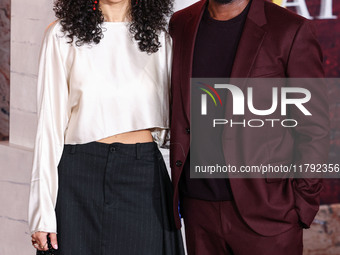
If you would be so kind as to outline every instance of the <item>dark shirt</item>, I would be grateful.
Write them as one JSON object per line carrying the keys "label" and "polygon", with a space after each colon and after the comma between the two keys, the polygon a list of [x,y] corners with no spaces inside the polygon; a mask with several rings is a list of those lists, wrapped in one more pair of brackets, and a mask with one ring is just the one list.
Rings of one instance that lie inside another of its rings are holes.
{"label": "dark shirt", "polygon": [[[249,8],[249,4],[242,13],[234,18],[226,21],[219,21],[211,18],[208,10],[206,9],[201,20],[196,38],[194,51],[192,77],[195,78],[229,78],[232,72],[232,68],[238,45]],[[232,193],[228,177],[224,179],[190,179],[190,156],[188,155],[185,163],[179,188],[182,196],[187,196],[193,198],[212,201],[225,201],[232,200]],[[206,165],[204,159],[208,157],[213,158],[218,163],[223,165],[226,164],[223,154],[221,136],[222,138],[223,125],[219,125],[219,127],[215,128],[213,133],[200,138],[200,142],[195,143],[195,138],[191,142],[191,148],[203,147],[210,148],[214,148],[214,150],[205,150],[200,149],[197,151],[192,149],[191,153],[200,161],[200,165]],[[220,118],[224,115],[224,107],[220,107],[215,110],[214,114]],[[200,130],[205,128],[206,123],[200,123]],[[220,96],[225,105],[225,95]]]}

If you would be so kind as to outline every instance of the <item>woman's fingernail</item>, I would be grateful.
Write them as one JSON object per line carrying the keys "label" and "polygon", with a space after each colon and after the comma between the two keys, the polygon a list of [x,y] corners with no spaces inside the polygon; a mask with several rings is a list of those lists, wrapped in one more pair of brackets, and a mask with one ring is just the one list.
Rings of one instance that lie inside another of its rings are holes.
{"label": "woman's fingernail", "polygon": [[54,249],[58,249],[58,245],[56,244],[54,244],[53,247]]}

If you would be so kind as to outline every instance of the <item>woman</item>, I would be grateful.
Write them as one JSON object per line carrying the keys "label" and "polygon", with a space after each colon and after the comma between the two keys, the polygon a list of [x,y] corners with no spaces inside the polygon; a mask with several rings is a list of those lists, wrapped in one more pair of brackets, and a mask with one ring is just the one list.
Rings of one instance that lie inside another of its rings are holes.
{"label": "woman", "polygon": [[171,62],[171,40],[165,31],[167,17],[171,12],[172,0],[56,0],[54,9],[58,20],[47,29],[41,52],[38,83],[38,127],[35,146],[29,206],[29,223],[34,247],[40,251],[48,250],[47,236],[57,254],[65,255],[124,254],[184,254],[180,234],[174,227],[170,205],[172,196],[171,184],[158,146],[164,143],[168,127],[169,82]]}

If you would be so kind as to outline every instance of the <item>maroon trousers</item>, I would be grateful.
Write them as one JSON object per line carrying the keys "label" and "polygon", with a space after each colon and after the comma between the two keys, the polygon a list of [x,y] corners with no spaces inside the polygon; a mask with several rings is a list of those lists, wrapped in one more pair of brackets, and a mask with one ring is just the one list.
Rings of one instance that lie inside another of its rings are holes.
{"label": "maroon trousers", "polygon": [[227,255],[231,254],[236,255],[302,255],[303,247],[302,237],[303,229],[297,224],[287,231],[278,235],[268,237],[259,235],[248,227],[244,222],[238,212],[233,201],[227,201],[217,202],[198,200],[185,197],[182,201],[182,210],[185,226],[188,255]]}

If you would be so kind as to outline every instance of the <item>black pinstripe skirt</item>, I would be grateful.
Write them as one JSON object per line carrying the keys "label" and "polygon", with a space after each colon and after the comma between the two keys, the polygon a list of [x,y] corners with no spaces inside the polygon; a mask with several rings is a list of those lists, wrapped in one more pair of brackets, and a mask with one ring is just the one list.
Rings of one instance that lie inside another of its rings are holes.
{"label": "black pinstripe skirt", "polygon": [[176,255],[184,254],[181,233],[175,228],[171,205],[172,195],[172,186],[162,156],[155,142],[145,143],[129,144],[115,143],[109,144],[94,142],[85,144],[71,145],[65,145],[63,153],[58,167],[59,185],[56,208],[58,248],[57,254],[64,255],[156,255],[167,254]]}

